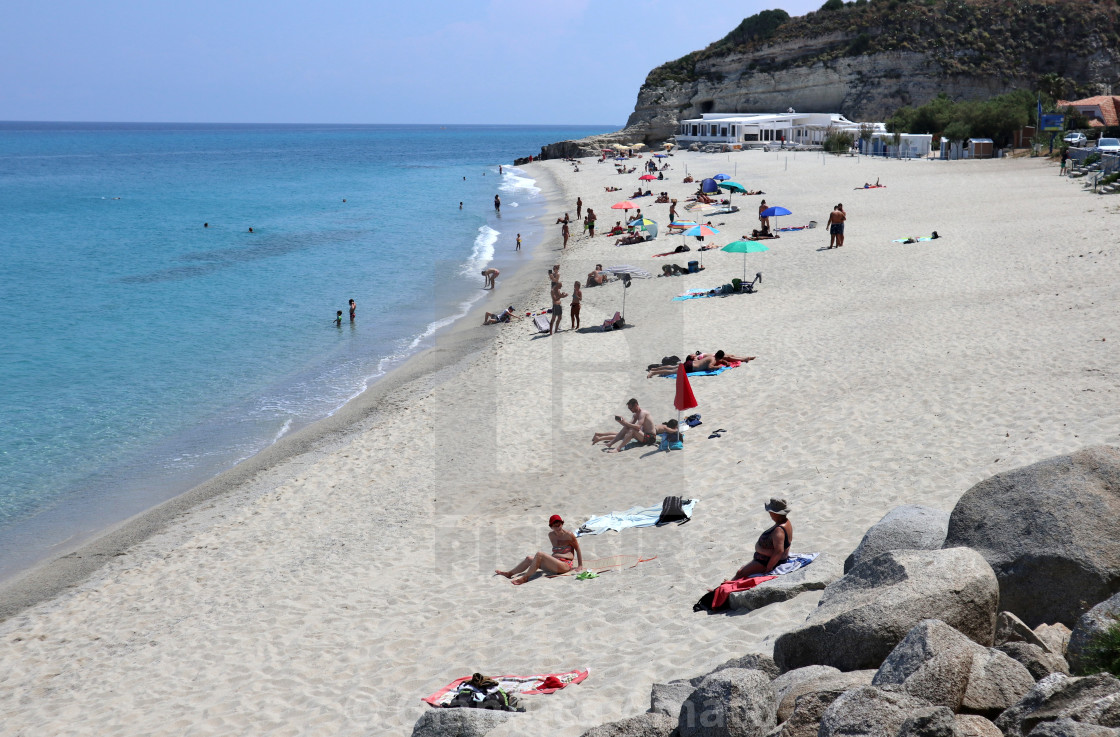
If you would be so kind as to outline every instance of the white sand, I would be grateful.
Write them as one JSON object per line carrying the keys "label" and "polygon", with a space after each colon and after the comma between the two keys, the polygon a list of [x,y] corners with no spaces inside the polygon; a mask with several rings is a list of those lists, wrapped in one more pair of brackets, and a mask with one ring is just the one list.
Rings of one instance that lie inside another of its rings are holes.
{"label": "white sand", "polygon": [[[755,536],[768,524],[760,505],[772,495],[794,504],[795,550],[848,554],[867,527],[895,504],[918,503],[948,509],[969,486],[997,472],[1092,444],[1120,442],[1120,289],[1116,200],[1087,194],[1038,158],[976,162],[897,162],[757,152],[726,155],[677,154],[670,179],[648,185],[682,200],[693,187],[679,183],[685,165],[701,176],[724,171],[794,213],[778,225],[821,221],[822,229],[785,234],[767,253],[748,255],[748,272],[765,274],[758,294],[677,303],[671,297],[691,287],[717,286],[742,273],[742,255],[710,252],[703,275],[636,281],[627,296],[627,331],[536,336],[528,324],[463,330],[446,341],[497,338],[486,350],[413,382],[404,394],[320,452],[287,460],[109,562],[86,582],[0,623],[0,732],[26,735],[405,734],[427,706],[418,700],[459,675],[593,669],[588,681],[551,696],[528,697],[530,711],[496,734],[576,735],[598,723],[646,710],[650,682],[696,675],[732,656],[762,650],[815,606],[813,594],[742,616],[693,614],[693,602],[749,557]],[[690,524],[584,538],[587,558],[631,553],[657,559],[592,581],[540,579],[518,588],[491,573],[546,545],[546,517],[559,512],[573,527],[594,514],[657,503],[670,492],[702,499]],[[746,367],[692,381],[705,424],[690,433],[685,452],[605,454],[588,443],[593,430],[608,430],[633,395],[661,421],[672,416],[673,381],[645,378],[644,367],[664,355],[722,348],[759,357]],[[634,190],[637,174],[619,177],[608,164],[547,162],[526,167],[532,175],[555,174],[563,191],[556,212],[573,211],[577,194],[599,213],[600,231],[618,218],[609,206]],[[682,241],[665,235],[652,244],[614,248],[606,238],[574,239],[563,259],[565,292],[597,262],[658,269],[665,260],[649,257]],[[621,306],[621,288],[615,284],[584,291],[583,325],[592,326]],[[750,230],[760,197],[735,197],[743,213],[718,217],[721,245]],[[850,214],[846,247],[827,252],[824,219],[838,200]],[[937,229],[944,239],[910,246],[890,240]],[[664,225],[668,206],[643,199],[643,211]],[[531,307],[548,305],[543,268]],[[851,191],[880,176],[887,189]]]}

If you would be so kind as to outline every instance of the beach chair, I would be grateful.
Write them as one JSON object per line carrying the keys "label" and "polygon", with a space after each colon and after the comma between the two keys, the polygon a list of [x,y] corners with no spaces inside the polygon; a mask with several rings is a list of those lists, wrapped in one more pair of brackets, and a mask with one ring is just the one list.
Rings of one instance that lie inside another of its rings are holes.
{"label": "beach chair", "polygon": [[761,272],[757,272],[755,278],[748,282],[744,282],[740,279],[733,279],[732,282],[735,292],[740,293],[754,293],[755,289],[755,285],[761,282]]}
{"label": "beach chair", "polygon": [[623,320],[620,312],[616,311],[613,317],[606,319],[602,324],[602,329],[605,331],[609,331],[615,329],[620,329],[622,326]]}

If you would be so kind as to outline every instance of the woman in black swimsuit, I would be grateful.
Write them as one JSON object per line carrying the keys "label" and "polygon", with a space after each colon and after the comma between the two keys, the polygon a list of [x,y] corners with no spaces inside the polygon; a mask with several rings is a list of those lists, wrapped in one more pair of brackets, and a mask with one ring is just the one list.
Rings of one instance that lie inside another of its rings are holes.
{"label": "woman in black swimsuit", "polygon": [[748,576],[768,572],[787,559],[793,535],[792,524],[788,519],[790,508],[785,500],[773,498],[764,507],[775,524],[761,534],[755,546],[755,552],[752,561],[739,569],[732,579],[738,579]]}
{"label": "woman in black swimsuit", "polygon": [[581,570],[583,561],[578,539],[573,533],[563,529],[564,521],[560,516],[553,514],[549,521],[550,532],[549,537],[552,547],[551,555],[540,550],[534,556],[528,556],[510,571],[495,570],[496,574],[509,578],[514,585],[519,585],[528,581],[539,569],[554,574],[561,574]]}

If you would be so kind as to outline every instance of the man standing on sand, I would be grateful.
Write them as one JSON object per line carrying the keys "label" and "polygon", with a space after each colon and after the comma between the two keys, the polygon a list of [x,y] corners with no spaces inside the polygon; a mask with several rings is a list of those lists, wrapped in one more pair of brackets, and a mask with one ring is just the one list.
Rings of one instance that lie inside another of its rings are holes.
{"label": "man standing on sand", "polygon": [[763,217],[762,214],[767,209],[767,204],[765,200],[762,200],[759,206],[759,214],[760,230],[768,232],[769,228],[769,217]]}
{"label": "man standing on sand", "polygon": [[553,304],[550,322],[550,335],[560,330],[559,326],[563,316],[563,310],[561,302],[562,298],[568,296],[567,293],[562,292],[557,272],[556,277],[552,284],[551,295]]}
{"label": "man standing on sand", "polygon": [[581,197],[577,197],[576,207],[577,211],[577,220],[582,220],[582,209],[583,205]]}
{"label": "man standing on sand", "polygon": [[[655,429],[653,420],[648,411],[641,409],[636,398],[628,400],[627,406],[633,414],[632,420],[628,422],[620,416],[615,416],[615,420],[623,427],[612,437],[612,433],[595,433],[592,440],[592,444],[607,441],[607,449],[611,452],[618,452],[633,439],[643,444],[655,436]],[[618,443],[618,448],[611,447]]]}
{"label": "man standing on sand", "polygon": [[838,203],[830,215],[827,222],[829,228],[830,238],[830,242],[829,249],[842,247],[844,243],[844,226],[846,219],[846,214],[843,210],[842,203]]}
{"label": "man standing on sand", "polygon": [[588,232],[590,237],[594,238],[594,233],[596,220],[596,216],[593,210],[589,208],[585,219],[585,223],[587,226]]}

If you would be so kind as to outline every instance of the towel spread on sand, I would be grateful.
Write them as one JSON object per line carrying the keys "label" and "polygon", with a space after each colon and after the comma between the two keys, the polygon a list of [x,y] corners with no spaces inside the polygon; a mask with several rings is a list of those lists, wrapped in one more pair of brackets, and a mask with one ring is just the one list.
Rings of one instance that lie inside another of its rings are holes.
{"label": "towel spread on sand", "polygon": [[723,582],[715,589],[710,592],[711,598],[709,602],[705,601],[709,596],[702,597],[694,608],[695,612],[702,608],[707,608],[711,611],[717,611],[725,608],[729,597],[731,593],[748,590],[760,584],[797,570],[811,564],[821,553],[809,553],[807,554],[790,554],[787,560],[768,572],[747,577]]}
{"label": "towel spread on sand", "polygon": [[[576,532],[577,537],[584,535],[598,535],[609,530],[620,531],[625,528],[649,527],[656,525],[662,513],[663,503],[659,503],[653,506],[643,508],[636,506],[624,511],[594,517],[582,524]],[[699,499],[692,499],[682,503],[682,510],[689,519],[692,515],[694,506]]]}
{"label": "towel spread on sand", "polygon": [[[741,362],[734,361],[728,366],[722,366],[715,370],[701,371],[696,371],[688,372],[688,377],[697,376],[714,376],[732,368],[736,368],[740,366]],[[665,378],[676,378],[676,373],[665,375]]]}
{"label": "towel spread on sand", "polygon": [[934,240],[928,236],[924,236],[922,237],[915,237],[900,239],[895,239],[891,241],[895,243],[920,242],[929,241]]}
{"label": "towel spread on sand", "polygon": [[774,229],[779,232],[787,232],[804,230],[809,228],[808,224],[801,226],[787,226]]}
{"label": "towel spread on sand", "polygon": [[[596,574],[612,571],[619,571],[625,568],[634,568],[639,564],[657,559],[657,555],[645,559],[635,555],[619,555],[602,558],[583,560],[582,572],[590,571]],[[564,573],[558,574],[548,574],[545,578],[552,578],[571,575],[574,568]],[[580,574],[576,574],[574,578],[580,578]]]}
{"label": "towel spread on sand", "polygon": [[[508,693],[520,695],[550,694],[571,684],[583,682],[588,676],[591,669],[585,669],[559,673],[543,674],[528,676],[505,675],[491,677],[498,682],[498,687]],[[472,676],[467,676],[458,679],[431,695],[421,700],[435,707],[446,706],[454,697],[461,684],[471,681]],[[555,679],[545,684],[546,679]],[[560,685],[556,685],[557,680]]]}
{"label": "towel spread on sand", "polygon": [[711,289],[693,289],[683,294],[673,298],[673,301],[684,301],[684,300],[727,296],[722,292],[722,288],[718,288]]}
{"label": "towel spread on sand", "polygon": [[621,265],[617,266],[612,266],[608,267],[604,270],[617,276],[623,273],[629,274],[631,278],[645,279],[652,278],[652,274],[646,270],[641,268],[628,265]]}

